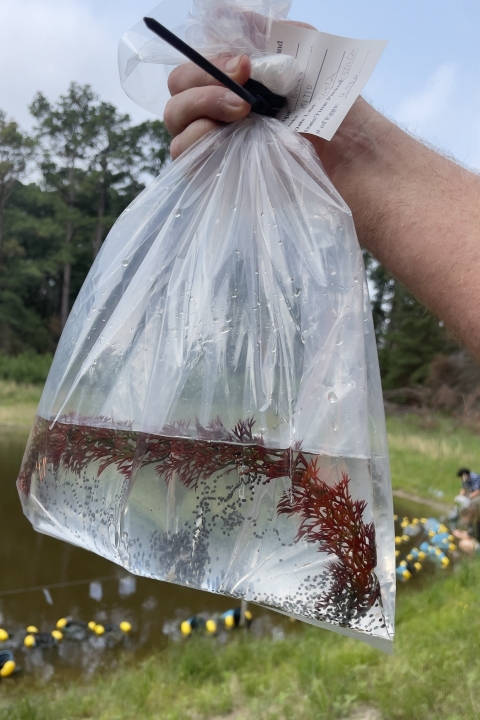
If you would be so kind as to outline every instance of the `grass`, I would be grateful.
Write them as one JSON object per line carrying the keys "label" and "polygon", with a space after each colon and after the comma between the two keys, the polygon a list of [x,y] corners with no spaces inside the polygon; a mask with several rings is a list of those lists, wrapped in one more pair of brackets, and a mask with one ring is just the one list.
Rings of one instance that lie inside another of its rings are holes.
{"label": "grass", "polygon": [[0,425],[3,435],[7,429],[12,431],[16,430],[26,432],[32,425],[40,398],[42,390],[41,386],[29,384],[18,384],[12,381],[4,381],[0,380]]}
{"label": "grass", "polygon": [[[125,656],[116,671],[96,675],[89,681],[75,682],[54,680],[45,686],[20,676],[0,683],[0,720],[266,720],[334,720],[338,718],[367,718],[370,710],[381,720],[477,720],[480,716],[480,654],[480,614],[478,610],[478,589],[480,585],[480,556],[457,567],[457,573],[443,576],[417,593],[401,586],[397,612],[397,633],[394,656],[388,657],[362,644],[324,631],[298,625],[282,640],[238,635],[223,647],[211,640],[196,639],[155,653],[139,664]],[[388,417],[388,427],[393,483],[394,487],[429,498],[431,489],[444,491],[446,500],[457,494],[458,482],[454,474],[462,463],[480,469],[480,445],[478,437],[446,418]],[[0,418],[16,418],[20,424],[32,420],[40,392],[37,387],[0,383]]]}
{"label": "grass", "polygon": [[120,669],[82,684],[36,686],[26,695],[21,679],[2,683],[3,706],[0,710],[0,720],[123,720],[141,718],[145,720],[331,720],[352,716],[358,707],[375,708],[381,720],[474,720],[480,716],[480,679],[478,589],[480,582],[480,559],[461,565],[458,574],[442,578],[421,592],[402,593],[399,604],[395,655],[388,657],[360,643],[307,627],[279,641],[238,636],[222,648],[211,640],[195,640],[171,647],[132,667],[125,657]]}
{"label": "grass", "polygon": [[420,416],[410,415],[403,417],[391,416],[387,418],[389,449],[393,488],[398,489],[427,498],[436,496],[435,490],[443,493],[445,502],[451,503],[460,490],[460,483],[455,473],[463,465],[475,470],[480,467],[480,438],[470,431],[457,425],[453,419],[439,416],[431,416],[426,419]]}

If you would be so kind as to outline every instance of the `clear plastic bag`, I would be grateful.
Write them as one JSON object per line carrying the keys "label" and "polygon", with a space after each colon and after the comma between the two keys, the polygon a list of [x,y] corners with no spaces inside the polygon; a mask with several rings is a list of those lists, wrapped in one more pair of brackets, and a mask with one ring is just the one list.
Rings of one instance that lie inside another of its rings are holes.
{"label": "clear plastic bag", "polygon": [[393,637],[395,582],[393,517],[382,396],[372,321],[362,256],[349,210],[329,181],[310,143],[277,121],[252,114],[247,119],[210,133],[172,164],[128,207],[113,227],[82,288],[61,339],[40,404],[18,482],[24,510],[37,530],[88,548],[139,574],[245,599],[386,648]]}

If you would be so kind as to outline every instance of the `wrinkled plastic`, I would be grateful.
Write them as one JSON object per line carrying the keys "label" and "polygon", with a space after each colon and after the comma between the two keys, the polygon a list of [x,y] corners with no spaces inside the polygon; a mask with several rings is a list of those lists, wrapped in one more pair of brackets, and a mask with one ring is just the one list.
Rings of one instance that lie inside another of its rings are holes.
{"label": "wrinkled plastic", "polygon": [[[230,56],[244,54],[255,59],[254,64],[260,69],[251,76],[261,82],[274,76],[273,63],[279,64],[279,70],[283,75],[282,83],[285,95],[294,86],[299,70],[292,65],[292,58],[265,60],[264,56],[268,56],[267,44],[271,20],[286,19],[292,0],[248,0],[240,2],[220,0],[166,0],[147,14],[170,29],[176,35],[207,57],[212,58],[222,55]],[[150,32],[141,20],[121,38],[118,51],[118,60],[121,84],[127,95],[140,106],[157,115],[163,116],[164,107],[169,96],[166,86],[167,77],[172,68],[186,61],[185,57],[161,39]],[[280,87],[273,82],[277,90],[270,88],[274,92],[280,92]],[[286,72],[290,76],[286,83]]]}
{"label": "wrinkled plastic", "polygon": [[329,181],[310,143],[276,120],[254,115],[208,134],[162,172],[117,220],[87,278],[64,330],[42,398],[17,485],[25,512],[37,530],[88,548],[139,574],[245,599],[386,648],[393,637],[395,585],[393,514],[382,397],[373,327],[362,257],[350,211]]}
{"label": "wrinkled plastic", "polygon": [[286,96],[294,88],[301,77],[301,70],[295,58],[291,56],[283,54],[273,55],[265,55],[255,56],[251,58],[251,68],[250,77],[266,86],[272,92],[276,94]]}

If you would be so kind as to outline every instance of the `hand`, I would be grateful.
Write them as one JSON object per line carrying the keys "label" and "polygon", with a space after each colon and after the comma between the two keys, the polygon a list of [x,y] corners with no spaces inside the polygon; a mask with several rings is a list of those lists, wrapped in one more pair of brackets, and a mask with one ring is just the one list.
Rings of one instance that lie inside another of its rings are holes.
{"label": "hand", "polygon": [[[168,86],[172,97],[166,105],[164,113],[164,121],[170,133],[174,138],[170,146],[171,158],[175,159],[205,134],[226,122],[231,122],[242,119],[250,113],[252,107],[236,95],[225,88],[213,78],[191,62],[179,66],[172,71],[168,80]],[[250,78],[250,62],[247,56],[242,55],[235,57],[219,57],[213,62],[241,86]],[[289,22],[291,24],[315,30],[311,25],[299,22]]]}
{"label": "hand", "polygon": [[[179,66],[172,71],[168,80],[169,90],[172,96],[165,108],[164,121],[170,133],[174,138],[170,146],[171,158],[175,159],[205,134],[219,126],[224,122],[231,122],[242,119],[250,113],[251,106],[231,91],[227,89],[195,64],[189,62]],[[250,76],[250,62],[248,56],[242,55],[234,58],[228,57],[217,58],[214,63],[240,85],[244,84]]]}
{"label": "hand", "polygon": [[[426,147],[396,126],[359,96],[331,142],[312,136],[308,136],[334,185],[351,209],[359,241],[445,323],[448,328],[480,359],[480,288],[477,277],[480,258],[480,178]],[[251,107],[190,62],[173,70],[169,79],[169,89],[173,96],[165,108],[164,120],[174,139],[171,145],[172,158],[176,158],[202,136],[222,123],[241,119],[250,113]],[[218,58],[216,63],[240,84],[244,84],[250,75],[250,64],[246,55],[238,58]]]}

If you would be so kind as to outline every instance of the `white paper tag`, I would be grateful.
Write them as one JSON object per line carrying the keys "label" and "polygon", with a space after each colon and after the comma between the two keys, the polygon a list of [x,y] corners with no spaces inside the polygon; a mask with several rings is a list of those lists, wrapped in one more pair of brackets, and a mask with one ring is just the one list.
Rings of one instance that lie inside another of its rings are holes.
{"label": "white paper tag", "polygon": [[268,51],[273,54],[287,54],[295,57],[302,71],[301,79],[287,97],[287,107],[276,117],[297,132],[309,133],[330,140],[333,136],[370,77],[387,44],[387,41],[350,39],[275,21],[272,25],[268,47]]}

